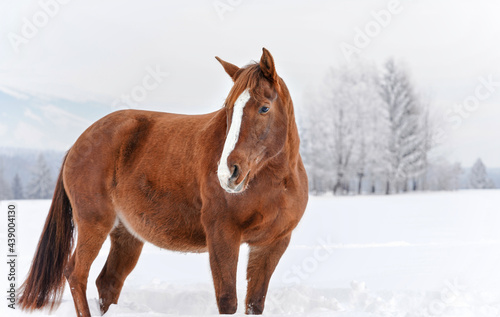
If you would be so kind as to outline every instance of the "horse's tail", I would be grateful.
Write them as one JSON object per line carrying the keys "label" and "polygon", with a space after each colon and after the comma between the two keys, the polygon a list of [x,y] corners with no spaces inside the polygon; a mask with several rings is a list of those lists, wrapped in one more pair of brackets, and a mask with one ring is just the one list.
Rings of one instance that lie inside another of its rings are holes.
{"label": "horse's tail", "polygon": [[39,309],[49,306],[51,310],[59,305],[60,303],[65,284],[63,273],[68,262],[74,239],[73,232],[72,208],[64,187],[62,174],[64,166],[65,158],[58,178],[51,206],[38,245],[27,279],[20,288],[19,293],[18,304],[21,309],[31,311],[35,309]]}

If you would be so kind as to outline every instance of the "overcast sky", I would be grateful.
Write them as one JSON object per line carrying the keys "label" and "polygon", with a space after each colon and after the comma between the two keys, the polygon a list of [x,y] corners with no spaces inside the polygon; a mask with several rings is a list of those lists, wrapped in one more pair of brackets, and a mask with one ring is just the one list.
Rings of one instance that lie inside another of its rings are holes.
{"label": "overcast sky", "polygon": [[133,102],[135,108],[190,113],[200,113],[220,109],[232,83],[213,56],[217,56],[241,66],[260,57],[262,47],[268,48],[274,56],[279,74],[288,84],[297,107],[302,107],[309,90],[320,82],[329,67],[349,62],[341,47],[356,46],[355,40],[363,37],[364,42],[357,46],[360,57],[378,64],[392,56],[407,68],[419,93],[430,102],[434,115],[443,126],[448,144],[439,150],[451,160],[470,166],[476,158],[482,157],[487,166],[500,166],[500,2],[494,0],[458,1],[399,1],[350,0],[298,1],[240,0],[160,1],[156,0],[128,1],[61,1],[69,3],[48,6],[45,13],[42,3],[57,3],[53,1],[3,1],[0,6],[0,146],[13,146],[67,149],[89,124],[111,111],[123,95],[146,94]]}

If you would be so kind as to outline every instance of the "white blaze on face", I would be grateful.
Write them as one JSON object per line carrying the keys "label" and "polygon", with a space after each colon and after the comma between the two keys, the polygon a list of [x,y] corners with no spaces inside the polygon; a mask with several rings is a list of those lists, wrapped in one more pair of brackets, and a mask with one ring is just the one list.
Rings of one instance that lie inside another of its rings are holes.
{"label": "white blaze on face", "polygon": [[219,164],[218,169],[218,175],[219,181],[223,189],[229,192],[233,193],[235,191],[228,187],[228,183],[231,176],[230,168],[229,168],[227,160],[229,156],[234,149],[238,141],[239,137],[243,114],[244,107],[250,98],[250,94],[248,89],[245,89],[237,99],[234,105],[230,129],[227,135],[222,154]]}

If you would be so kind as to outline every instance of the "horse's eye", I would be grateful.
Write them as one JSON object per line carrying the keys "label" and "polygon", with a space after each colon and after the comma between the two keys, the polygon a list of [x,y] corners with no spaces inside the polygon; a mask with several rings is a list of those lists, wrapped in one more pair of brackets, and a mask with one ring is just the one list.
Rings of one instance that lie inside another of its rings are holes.
{"label": "horse's eye", "polygon": [[270,109],[269,107],[265,106],[264,106],[259,109],[259,113],[267,113]]}

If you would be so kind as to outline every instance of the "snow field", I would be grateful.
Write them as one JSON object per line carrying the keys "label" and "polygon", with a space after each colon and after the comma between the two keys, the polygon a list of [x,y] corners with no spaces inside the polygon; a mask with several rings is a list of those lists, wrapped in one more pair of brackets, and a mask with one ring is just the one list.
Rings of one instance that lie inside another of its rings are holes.
{"label": "snow field", "polygon": [[[416,317],[423,316],[459,316],[487,317],[500,316],[500,191],[496,190],[412,194],[391,196],[321,197],[311,196],[308,208],[301,223],[294,233],[292,241],[276,270],[271,281],[264,314],[268,316],[337,316],[341,317],[384,316]],[[184,254],[163,250],[147,243],[135,269],[127,279],[118,305],[112,305],[106,316],[196,316],[217,315],[217,311],[207,254]],[[48,200],[18,201],[18,280],[24,281],[50,204]],[[105,261],[109,247],[108,240],[103,247],[90,272],[87,295],[93,315],[99,316],[98,299],[95,280]],[[246,288],[245,273],[248,248],[242,245],[238,270],[239,315],[243,315],[243,306]],[[71,296],[67,286],[62,304],[52,316],[74,316],[74,310]],[[6,260],[6,215],[0,219],[0,254]],[[26,316],[24,312],[9,310],[5,299],[0,306],[0,316]],[[7,265],[0,265],[0,282],[7,289]],[[48,316],[48,311],[34,312],[31,316]],[[1,208],[6,211],[8,205],[3,201]]]}

